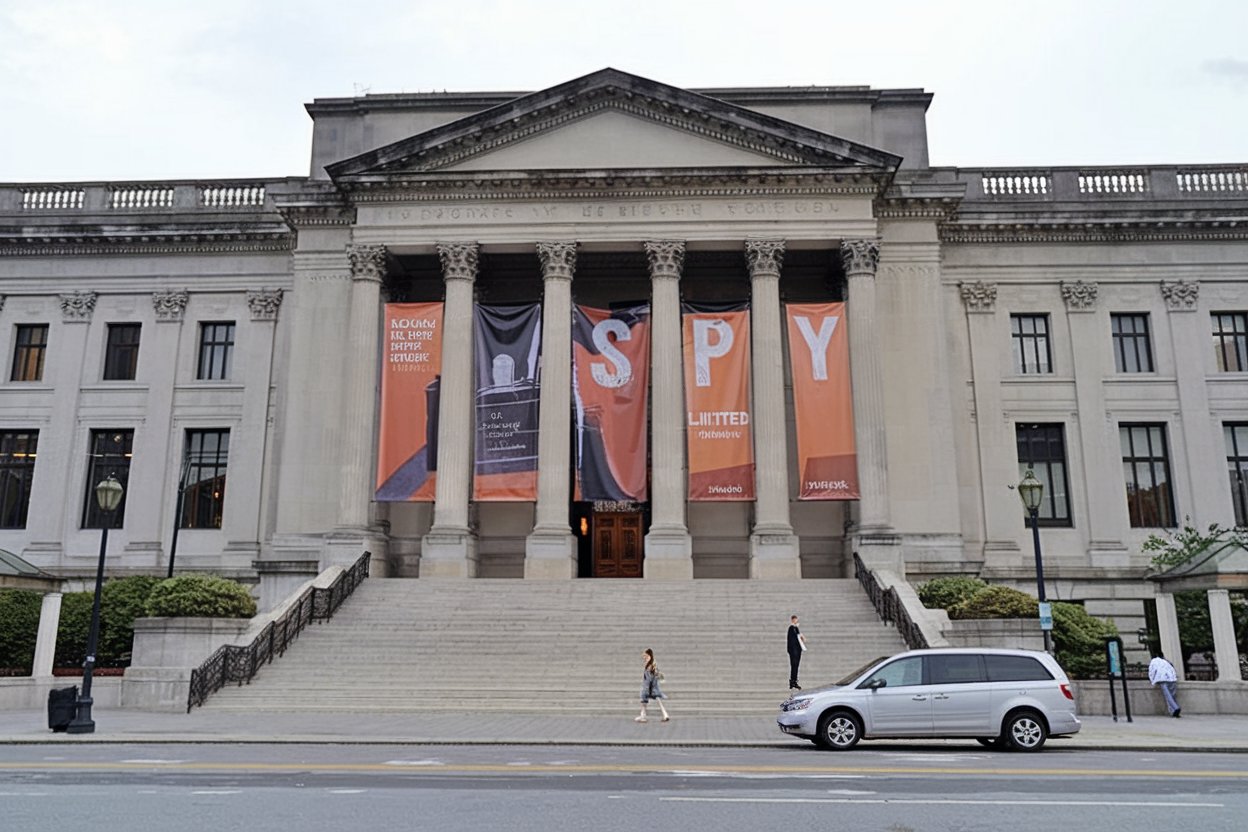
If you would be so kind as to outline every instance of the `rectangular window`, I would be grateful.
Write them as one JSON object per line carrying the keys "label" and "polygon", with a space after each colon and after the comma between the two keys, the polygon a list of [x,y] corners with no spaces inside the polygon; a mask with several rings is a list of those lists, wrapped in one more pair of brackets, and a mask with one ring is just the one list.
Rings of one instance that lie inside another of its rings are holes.
{"label": "rectangular window", "polygon": [[1230,487],[1233,500],[1236,526],[1241,527],[1248,527],[1248,423],[1225,423],[1224,430]]}
{"label": "rectangular window", "polygon": [[108,324],[108,330],[103,379],[108,380],[133,380],[136,376],[140,339],[141,324]]}
{"label": "rectangular window", "polygon": [[16,328],[16,338],[11,377],[11,381],[41,381],[48,336],[48,324],[19,324]]}
{"label": "rectangular window", "polygon": [[1041,681],[1053,680],[1053,676],[1041,663],[1031,657],[1008,655],[994,655],[990,654],[984,656],[987,671],[988,681],[994,682]]}
{"label": "rectangular window", "polygon": [[1212,313],[1213,341],[1218,372],[1248,372],[1248,313],[1238,312]]}
{"label": "rectangular window", "polygon": [[1150,528],[1175,528],[1175,510],[1172,492],[1165,424],[1120,424],[1120,439],[1130,523],[1131,527]]}
{"label": "rectangular window", "polygon": [[11,529],[25,528],[29,506],[31,487],[37,452],[38,431],[0,431],[0,528]]}
{"label": "rectangular window", "polygon": [[235,322],[206,322],[201,325],[200,347],[197,378],[201,380],[225,380],[230,378],[235,332]]}
{"label": "rectangular window", "polygon": [[[128,490],[128,477],[132,454],[133,430],[129,429],[91,430],[82,528],[103,528],[104,516],[99,508],[95,492],[96,486],[110,475],[114,476],[123,487]],[[127,494],[122,500],[110,521],[110,527],[117,528],[123,525]]]}
{"label": "rectangular window", "polygon": [[1044,485],[1043,500],[1038,513],[1039,526],[1068,527],[1072,525],[1069,496],[1066,454],[1064,444],[1064,426],[1060,424],[1017,424],[1016,435],[1020,479],[1029,468]]}
{"label": "rectangular window", "polygon": [[1011,315],[1014,366],[1016,374],[1040,374],[1052,372],[1048,322],[1048,315]]}
{"label": "rectangular window", "polygon": [[215,430],[187,430],[183,463],[185,490],[183,495],[181,528],[221,528],[222,523],[229,439],[229,429]]}
{"label": "rectangular window", "polygon": [[1150,373],[1154,371],[1149,332],[1149,318],[1147,314],[1112,314],[1111,319],[1116,371],[1120,373]]}

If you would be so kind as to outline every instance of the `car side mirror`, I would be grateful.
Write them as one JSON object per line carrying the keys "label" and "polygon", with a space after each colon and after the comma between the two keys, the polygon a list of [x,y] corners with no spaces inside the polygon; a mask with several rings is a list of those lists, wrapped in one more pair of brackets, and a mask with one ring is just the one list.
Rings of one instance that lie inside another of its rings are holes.
{"label": "car side mirror", "polygon": [[883,687],[887,686],[887,680],[883,678],[877,678],[868,683],[865,687],[873,691]]}

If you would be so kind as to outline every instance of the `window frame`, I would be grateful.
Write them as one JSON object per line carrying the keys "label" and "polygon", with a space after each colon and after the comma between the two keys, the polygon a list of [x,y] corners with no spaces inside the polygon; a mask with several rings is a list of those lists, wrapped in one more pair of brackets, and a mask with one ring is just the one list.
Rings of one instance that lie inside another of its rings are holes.
{"label": "window frame", "polygon": [[[13,360],[11,365],[10,382],[42,382],[49,337],[49,324],[45,323],[19,324],[15,325]],[[31,335],[36,332],[41,333],[42,341],[34,344],[29,337],[23,344],[23,335]],[[28,374],[33,356],[34,370]]]}
{"label": "window frame", "polygon": [[[1054,373],[1052,354],[1050,315],[1046,313],[1011,313],[1011,340],[1015,375],[1050,375]],[[1028,364],[1028,345],[1036,364]],[[1031,332],[1023,331],[1025,322],[1030,322],[1033,328]],[[1043,345],[1043,356],[1041,356],[1041,345]]]}
{"label": "window frame", "polygon": [[[132,381],[136,379],[142,331],[141,323],[129,322],[107,323],[104,365],[102,377],[104,381]],[[122,340],[121,336],[133,332],[133,341]]]}
{"label": "window frame", "polygon": [[[1049,669],[1039,660],[1029,656],[1023,656],[993,653],[983,655],[986,682],[992,683],[1011,683],[1036,681],[1040,682],[1051,681],[1055,678]],[[1038,677],[1033,676],[1024,678],[993,678],[994,670],[991,665],[993,660],[1022,663],[1029,663],[1029,667],[1038,668],[1043,675]]]}
{"label": "window frame", "polygon": [[[1177,528],[1177,511],[1173,490],[1173,479],[1169,455],[1168,424],[1163,422],[1120,422],[1119,427],[1120,449],[1122,459],[1130,528]],[[1158,495],[1151,506],[1158,515],[1159,524],[1147,523],[1149,506],[1144,504],[1145,497],[1139,495],[1152,491]],[[1147,430],[1148,455],[1140,455],[1137,451],[1135,440],[1135,430]],[[1152,483],[1148,489],[1140,489],[1138,475],[1141,464],[1149,466],[1149,475]],[[1156,479],[1157,465],[1161,468],[1164,478],[1164,492],[1159,490]],[[1154,455],[1154,437],[1159,439],[1161,456]],[[1129,447],[1124,447],[1124,437]],[[1132,473],[1128,479],[1128,468]]]}
{"label": "window frame", "polygon": [[[38,450],[39,429],[23,430],[0,430],[0,529],[25,529],[28,520],[31,492]],[[14,522],[9,522],[11,514]]]}
{"label": "window frame", "polygon": [[[1149,313],[1124,312],[1126,313],[1111,313],[1111,336],[1114,348],[1115,370],[1120,374],[1156,373],[1151,340],[1151,325]],[[1132,329],[1126,332],[1121,324],[1128,321],[1132,322]],[[1134,356],[1135,368],[1130,368],[1127,356]]]}
{"label": "window frame", "polygon": [[[1015,422],[1016,453],[1021,478],[1029,468],[1045,485],[1042,505],[1037,517],[1039,527],[1068,528],[1074,527],[1070,488],[1068,452],[1065,440],[1065,423]],[[1054,456],[1039,457],[1032,453],[1036,447],[1044,446],[1051,447],[1055,439],[1061,445],[1060,505],[1058,489],[1054,485],[1058,478],[1054,476],[1053,466],[1060,461]],[[1050,432],[1049,436],[1038,436],[1041,431]],[[1024,437],[1024,431],[1033,435]]]}
{"label": "window frame", "polygon": [[[1211,312],[1212,335],[1215,352],[1215,365],[1218,373],[1237,373],[1248,372],[1248,312],[1237,311]],[[1233,369],[1227,366],[1228,349],[1228,339],[1231,347],[1230,354],[1235,356],[1236,365]],[[1229,320],[1230,330],[1223,327]]]}
{"label": "window frame", "polygon": [[[182,479],[179,484],[182,490],[181,511],[178,518],[179,529],[221,529],[223,525],[224,504],[228,474],[230,428],[186,429],[184,434]],[[210,436],[216,436],[216,448],[208,452],[203,448],[204,440]],[[211,477],[195,479],[197,469],[201,472],[210,470],[215,474]],[[201,510],[206,512],[208,520],[201,519]],[[207,492],[207,498],[203,499],[203,492]],[[197,449],[195,439],[199,440]]]}
{"label": "window frame", "polygon": [[[237,330],[235,321],[202,321],[200,324],[196,379],[203,381],[226,381],[231,378],[233,353],[236,342]],[[226,329],[224,333],[217,333],[218,328]]]}
{"label": "window frame", "polygon": [[[100,529],[104,527],[102,514],[96,500],[95,487],[112,473],[125,490],[121,502],[112,514],[109,528],[120,528],[124,523],[126,506],[129,494],[128,481],[133,455],[133,445],[135,430],[131,428],[91,429],[88,439],[88,445],[85,496],[81,520],[81,529]],[[110,440],[110,435],[115,446],[113,453],[101,453],[101,442]]]}
{"label": "window frame", "polygon": [[[1223,432],[1227,456],[1229,482],[1235,518],[1235,525],[1239,528],[1248,527],[1248,422],[1223,422]],[[1238,434],[1239,430],[1243,432],[1243,441],[1241,445]]]}
{"label": "window frame", "polygon": [[926,683],[926,669],[923,664],[923,657],[910,655],[899,657],[876,669],[856,687],[860,689],[865,689],[878,677],[887,670],[903,662],[914,661],[919,662],[920,673],[918,682],[914,684],[896,685],[886,685],[889,689],[900,688],[920,687]]}

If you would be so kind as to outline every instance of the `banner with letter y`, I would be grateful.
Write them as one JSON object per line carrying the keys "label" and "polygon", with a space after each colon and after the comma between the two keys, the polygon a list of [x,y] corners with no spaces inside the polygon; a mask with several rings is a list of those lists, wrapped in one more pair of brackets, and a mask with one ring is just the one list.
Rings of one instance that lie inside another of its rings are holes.
{"label": "banner with letter y", "polygon": [[847,500],[860,498],[854,431],[853,411],[844,302],[828,304],[787,304],[786,311],[795,411],[800,500]]}

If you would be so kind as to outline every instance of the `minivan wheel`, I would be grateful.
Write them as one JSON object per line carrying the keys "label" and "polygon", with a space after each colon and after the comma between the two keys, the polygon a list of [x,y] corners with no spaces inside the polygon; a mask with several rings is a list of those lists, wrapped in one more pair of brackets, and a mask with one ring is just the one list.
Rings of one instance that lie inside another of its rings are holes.
{"label": "minivan wheel", "polygon": [[1038,751],[1044,744],[1047,737],[1047,729],[1041,717],[1033,711],[1020,711],[1009,716],[1004,724],[1001,738],[1007,748],[1014,750],[1028,752]]}
{"label": "minivan wheel", "polygon": [[860,719],[851,712],[843,710],[837,710],[821,716],[818,727],[818,742],[823,748],[839,751],[850,750],[860,741],[862,733],[862,724]]}

